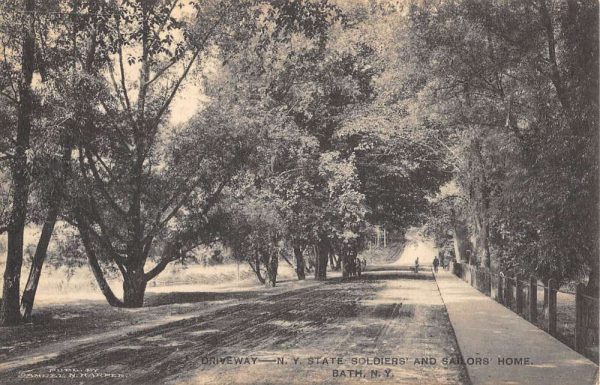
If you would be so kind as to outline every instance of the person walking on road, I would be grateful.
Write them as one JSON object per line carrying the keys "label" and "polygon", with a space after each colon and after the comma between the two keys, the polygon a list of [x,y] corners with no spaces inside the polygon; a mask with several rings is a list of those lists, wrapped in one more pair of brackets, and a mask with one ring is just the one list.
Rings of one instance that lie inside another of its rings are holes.
{"label": "person walking on road", "polygon": [[438,255],[436,255],[433,261],[434,271],[436,273],[438,272],[438,268],[440,261],[437,256]]}

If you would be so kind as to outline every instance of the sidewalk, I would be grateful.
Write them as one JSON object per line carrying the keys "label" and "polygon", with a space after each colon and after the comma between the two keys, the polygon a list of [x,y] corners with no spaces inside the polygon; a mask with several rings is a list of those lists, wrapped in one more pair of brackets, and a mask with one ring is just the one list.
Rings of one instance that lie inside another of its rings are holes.
{"label": "sidewalk", "polygon": [[[448,272],[440,271],[436,276],[438,287],[446,308],[471,381],[473,385],[525,384],[530,385],[592,385],[598,383],[598,366],[527,321]],[[524,364],[527,359],[530,364]]]}

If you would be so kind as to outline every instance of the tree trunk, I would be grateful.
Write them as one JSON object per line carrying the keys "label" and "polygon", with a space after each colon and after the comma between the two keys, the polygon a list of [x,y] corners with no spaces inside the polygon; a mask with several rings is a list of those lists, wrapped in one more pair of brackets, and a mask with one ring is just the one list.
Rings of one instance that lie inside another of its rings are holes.
{"label": "tree trunk", "polygon": [[24,215],[14,215],[12,220],[11,227],[8,232],[8,242],[7,259],[4,277],[4,283],[0,319],[1,326],[10,326],[20,324],[21,318],[19,301],[20,289],[20,276],[23,258]]}
{"label": "tree trunk", "polygon": [[543,295],[543,305],[544,311],[546,311],[548,306],[549,298],[549,292],[547,288],[548,287],[549,279],[547,278],[542,281],[544,286]]}
{"label": "tree trunk", "polygon": [[278,257],[276,253],[270,253],[270,254],[267,258],[269,259],[268,260],[266,264],[268,277],[270,285],[273,287],[277,286],[276,285],[276,280],[278,269]]}
{"label": "tree trunk", "polygon": [[453,234],[455,255],[458,262],[466,262],[468,259],[467,255],[468,245],[468,239],[467,228],[463,221],[459,219],[452,209]]}
{"label": "tree trunk", "polygon": [[259,257],[255,257],[255,263],[253,266],[252,261],[248,261],[250,266],[255,273],[257,277],[257,278],[261,284],[265,284],[266,282],[265,278],[261,275],[260,268],[260,259]]}
{"label": "tree trunk", "polygon": [[490,254],[489,239],[489,221],[488,216],[486,210],[486,217],[483,221],[484,228],[483,229],[483,234],[484,240],[483,244],[484,256],[484,264],[483,264],[487,269],[491,270],[492,266],[491,253]]}
{"label": "tree trunk", "polygon": [[349,253],[345,251],[344,251],[340,253],[341,264],[342,272],[342,277],[345,278],[350,277],[352,270],[351,262],[349,257]]}
{"label": "tree trunk", "polygon": [[305,280],[305,263],[303,254],[302,250],[299,246],[295,246],[293,249],[296,262],[296,272],[299,280]]}
{"label": "tree trunk", "polygon": [[48,213],[38,242],[30,270],[27,283],[21,300],[21,313],[24,322],[30,322],[35,297],[44,262],[47,254],[47,249],[53,233],[59,210],[58,204],[54,204]]}
{"label": "tree trunk", "polygon": [[591,262],[590,271],[587,285],[586,286],[586,293],[591,296],[598,297],[600,287],[599,280],[599,267],[598,260],[592,257]]}
{"label": "tree trunk", "polygon": [[94,252],[86,248],[86,253],[88,258],[88,262],[95,278],[102,293],[105,297],[110,306],[117,307],[124,307],[124,303],[115,296],[113,292],[105,278],[96,256]]}
{"label": "tree trunk", "polygon": [[56,180],[56,184],[53,192],[50,197],[51,202],[36,249],[29,275],[28,280],[21,299],[21,312],[23,321],[30,322],[35,297],[47,251],[63,201],[64,185],[66,181],[66,176],[69,171],[69,164],[71,156],[71,146],[67,141],[63,148],[63,153],[61,161],[60,173]]}
{"label": "tree trunk", "polygon": [[316,264],[315,269],[315,280],[326,280],[326,275],[327,265],[329,253],[329,244],[327,240],[321,240],[317,248]]}
{"label": "tree trunk", "polygon": [[21,320],[19,295],[20,297],[20,281],[23,253],[24,229],[26,222],[29,187],[27,167],[27,152],[29,148],[31,125],[31,118],[33,107],[33,97],[31,87],[35,61],[35,14],[35,0],[26,0],[24,6],[26,21],[23,26],[23,37],[21,58],[22,62],[21,77],[19,84],[19,106],[18,110],[16,143],[13,162],[11,166],[12,176],[12,208],[8,234],[8,246],[6,264],[4,275],[3,298],[0,310],[0,324],[6,326],[19,324]]}
{"label": "tree trunk", "polygon": [[482,146],[480,141],[476,140],[473,147],[479,164],[478,188],[480,192],[480,202],[476,202],[476,208],[477,248],[477,255],[481,255],[482,257],[483,266],[491,270],[491,257],[489,247],[489,218],[490,196],[488,183],[488,179],[486,173],[485,161],[482,154]]}
{"label": "tree trunk", "polygon": [[144,296],[147,282],[144,275],[143,269],[139,268],[132,268],[134,269],[128,270],[123,282],[123,301],[124,307],[131,308],[143,307]]}
{"label": "tree trunk", "polygon": [[85,220],[83,215],[76,210],[75,215],[76,215],[77,225],[81,238],[82,242],[84,245],[89,265],[101,291],[110,305],[116,307],[122,307],[125,305],[114,294],[105,278],[92,245],[87,228],[88,224]]}
{"label": "tree trunk", "polygon": [[318,253],[317,251],[317,247],[316,245],[312,245],[312,254],[308,257],[308,261],[307,266],[308,264],[308,268],[311,272],[314,269],[316,269],[316,262]]}

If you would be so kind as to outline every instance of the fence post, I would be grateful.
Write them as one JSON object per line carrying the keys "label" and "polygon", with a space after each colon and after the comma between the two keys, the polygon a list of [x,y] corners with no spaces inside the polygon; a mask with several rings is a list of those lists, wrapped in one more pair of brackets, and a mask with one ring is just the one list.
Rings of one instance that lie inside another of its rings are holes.
{"label": "fence post", "polygon": [[516,292],[515,296],[516,302],[516,308],[517,314],[521,314],[523,311],[523,286],[521,281],[520,281],[518,276],[516,274],[515,278],[516,286]]}
{"label": "fence post", "polygon": [[552,278],[548,282],[548,315],[549,313],[548,320],[549,320],[548,325],[548,331],[552,336],[556,336],[557,309],[557,284],[556,280]]}
{"label": "fence post", "polygon": [[503,304],[504,303],[503,294],[504,294],[503,287],[504,275],[501,271],[500,274],[498,276],[498,283],[496,293],[496,297],[499,303]]}
{"label": "fence post", "polygon": [[492,274],[491,269],[487,269],[486,267],[486,287],[487,295],[491,297],[492,295]]}
{"label": "fence post", "polygon": [[537,281],[536,277],[532,275],[530,278],[529,289],[529,319],[531,323],[536,324],[537,322]]}
{"label": "fence post", "polygon": [[585,347],[585,334],[586,332],[584,316],[584,299],[582,295],[584,293],[585,285],[581,283],[577,285],[576,292],[576,310],[575,333],[575,350],[581,353]]}

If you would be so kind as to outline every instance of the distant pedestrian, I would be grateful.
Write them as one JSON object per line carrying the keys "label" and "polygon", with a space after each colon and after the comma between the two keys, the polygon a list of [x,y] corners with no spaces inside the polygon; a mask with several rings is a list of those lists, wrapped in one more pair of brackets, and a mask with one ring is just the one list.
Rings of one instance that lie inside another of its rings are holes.
{"label": "distant pedestrian", "polygon": [[417,257],[415,261],[415,273],[418,273],[419,265],[419,258]]}
{"label": "distant pedestrian", "polygon": [[433,261],[434,271],[436,274],[438,271],[438,267],[440,263],[440,261],[436,255]]}

